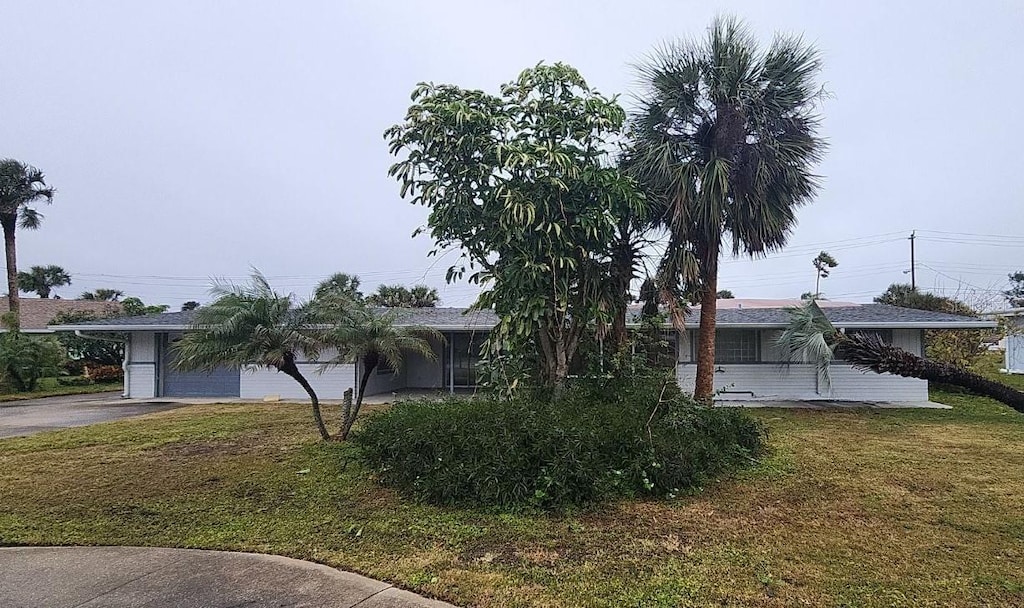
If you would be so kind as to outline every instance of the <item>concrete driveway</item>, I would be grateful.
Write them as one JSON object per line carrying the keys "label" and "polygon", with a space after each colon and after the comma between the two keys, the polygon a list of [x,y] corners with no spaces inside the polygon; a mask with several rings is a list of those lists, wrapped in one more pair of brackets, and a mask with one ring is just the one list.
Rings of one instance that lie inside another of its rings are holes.
{"label": "concrete driveway", "polygon": [[49,430],[93,424],[181,407],[184,403],[165,403],[155,404],[133,403],[128,404],[120,402],[120,392],[111,392],[86,395],[73,395],[0,403],[0,438],[30,435]]}
{"label": "concrete driveway", "polygon": [[449,604],[424,598],[382,582],[313,563],[276,556],[214,551],[129,547],[19,547],[0,549],[0,606],[7,608],[113,608],[174,606],[180,608],[276,607],[361,608],[456,608]]}

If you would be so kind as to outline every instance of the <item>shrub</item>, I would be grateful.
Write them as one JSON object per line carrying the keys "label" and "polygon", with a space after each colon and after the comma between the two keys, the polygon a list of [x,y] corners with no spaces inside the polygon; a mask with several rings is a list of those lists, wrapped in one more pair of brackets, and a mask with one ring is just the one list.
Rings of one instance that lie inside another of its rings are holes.
{"label": "shrub", "polygon": [[3,376],[4,380],[20,392],[32,391],[36,389],[40,378],[57,375],[65,358],[63,347],[51,337],[36,337],[27,335],[17,331],[9,331],[0,336],[0,372]]}
{"label": "shrub", "polygon": [[123,380],[123,370],[120,366],[108,365],[86,365],[84,373],[85,377],[94,382],[98,383],[119,381]]}
{"label": "shrub", "polygon": [[81,376],[71,376],[67,377],[61,377],[56,380],[59,386],[85,386],[92,385],[93,381],[88,378]]}
{"label": "shrub", "polygon": [[435,504],[516,507],[531,505],[546,508],[582,504],[604,498],[642,496],[670,497],[697,489],[710,478],[745,464],[764,449],[763,426],[738,409],[699,407],[677,389],[676,384],[641,380],[629,389],[607,392],[609,381],[589,380],[570,388],[561,398],[547,402],[534,399],[502,401],[492,397],[452,398],[442,401],[417,400],[398,403],[388,411],[369,417],[354,436],[363,457],[382,483],[418,499]]}

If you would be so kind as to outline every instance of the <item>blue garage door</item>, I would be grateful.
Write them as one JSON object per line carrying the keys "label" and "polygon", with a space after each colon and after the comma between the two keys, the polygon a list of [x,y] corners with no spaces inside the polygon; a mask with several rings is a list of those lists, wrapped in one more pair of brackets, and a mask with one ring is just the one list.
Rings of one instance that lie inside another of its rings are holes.
{"label": "blue garage door", "polygon": [[170,340],[165,333],[161,350],[161,396],[170,397],[238,397],[240,393],[240,373],[239,369],[223,368],[218,368],[209,372],[195,371],[180,371],[173,368],[173,353],[169,347],[173,342],[173,336]]}

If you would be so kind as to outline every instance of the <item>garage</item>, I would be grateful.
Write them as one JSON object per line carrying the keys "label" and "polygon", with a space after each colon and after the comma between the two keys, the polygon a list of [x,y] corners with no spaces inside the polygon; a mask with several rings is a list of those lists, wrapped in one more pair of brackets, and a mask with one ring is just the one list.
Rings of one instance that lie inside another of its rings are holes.
{"label": "garage", "polygon": [[182,371],[174,368],[174,354],[171,347],[176,340],[180,339],[180,334],[165,334],[158,334],[159,346],[159,376],[157,380],[157,396],[166,397],[240,397],[240,370],[224,367],[208,371]]}

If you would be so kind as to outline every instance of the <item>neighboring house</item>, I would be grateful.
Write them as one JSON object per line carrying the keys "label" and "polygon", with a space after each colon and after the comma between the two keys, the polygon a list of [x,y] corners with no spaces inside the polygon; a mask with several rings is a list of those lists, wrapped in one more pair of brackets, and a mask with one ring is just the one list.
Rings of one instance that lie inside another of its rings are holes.
{"label": "neighboring house", "polygon": [[[54,332],[48,326],[59,313],[68,312],[88,312],[100,316],[107,316],[120,313],[122,309],[119,302],[86,300],[27,298],[19,298],[21,331],[25,333],[50,333]],[[0,302],[0,315],[6,314],[9,310],[9,303],[5,297]]]}
{"label": "neighboring house", "polygon": [[[861,372],[838,360],[832,364],[832,390],[819,386],[813,364],[784,364],[774,341],[790,321],[786,307],[800,305],[798,300],[719,300],[716,349],[717,357],[716,382],[722,399],[766,400],[781,399],[817,399],[922,402],[928,399],[926,380]],[[53,327],[57,330],[104,334],[123,332],[129,336],[126,352],[126,390],[131,398],[180,397],[305,398],[302,388],[289,377],[266,368],[222,369],[209,373],[174,370],[170,346],[188,329],[192,312],[177,312],[143,317],[107,319],[84,324]],[[386,393],[404,389],[429,389],[450,390],[475,387],[479,348],[497,319],[492,313],[455,308],[401,309],[398,325],[434,327],[445,337],[431,342],[438,359],[434,361],[409,354],[401,370],[378,369],[370,379],[366,394]],[[874,304],[820,302],[829,321],[842,330],[877,332],[883,339],[921,356],[923,329],[992,328],[995,322],[976,318]],[[302,361],[299,365],[323,399],[338,399],[355,384],[355,366],[343,365],[318,373],[319,361]],[[687,317],[689,330],[677,335],[667,324],[665,329],[676,350],[677,380],[686,391],[693,388],[695,373],[694,347],[699,308]]]}
{"label": "neighboring house", "polygon": [[1004,351],[1004,372],[1015,374],[1024,374],[1024,308],[1014,308],[1006,310],[986,313],[986,317],[1002,319],[1007,332],[1002,344]]}

